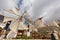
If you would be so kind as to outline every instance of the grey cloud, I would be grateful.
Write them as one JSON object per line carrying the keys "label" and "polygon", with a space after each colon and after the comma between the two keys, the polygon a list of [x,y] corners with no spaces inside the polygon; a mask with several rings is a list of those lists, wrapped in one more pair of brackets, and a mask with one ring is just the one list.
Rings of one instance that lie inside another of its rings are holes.
{"label": "grey cloud", "polygon": [[45,17],[42,19],[46,22],[48,22],[59,19],[60,21],[60,15],[59,17],[60,13],[59,10],[60,12],[60,0],[35,0],[33,4],[33,9],[32,7],[33,15],[32,13],[30,14],[34,16],[31,17],[34,19],[38,18],[39,17]]}
{"label": "grey cloud", "polygon": [[[34,0],[34,2],[30,2],[30,0],[28,1],[27,0],[23,0],[23,2],[22,2],[23,4],[20,7],[21,8],[19,12],[19,15],[23,13],[26,7],[26,10],[27,12],[31,16],[31,20],[34,20],[40,17],[43,17],[44,22],[49,22],[53,20],[59,19],[60,20],[60,0]],[[17,0],[11,0],[9,1],[9,0],[5,0],[6,1],[2,0],[0,1],[0,10],[1,8],[5,8],[6,9],[7,8],[8,9],[8,8],[13,8],[16,7],[19,2],[19,0],[17,1]],[[10,1],[13,3],[12,5],[8,5],[11,4]],[[31,6],[32,3],[32,6]],[[2,1],[2,2],[1,2]],[[15,3],[15,4],[14,4]],[[10,14],[9,14],[10,15]]]}

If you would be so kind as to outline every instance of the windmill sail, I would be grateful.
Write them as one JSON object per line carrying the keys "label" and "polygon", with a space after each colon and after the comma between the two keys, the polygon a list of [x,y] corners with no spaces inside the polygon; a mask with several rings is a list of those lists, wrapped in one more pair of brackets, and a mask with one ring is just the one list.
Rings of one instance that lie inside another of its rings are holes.
{"label": "windmill sail", "polygon": [[[17,28],[18,28],[19,21],[18,18],[14,19],[10,25],[9,27],[10,27],[11,31],[8,33],[7,38],[13,38],[16,37],[17,34]],[[11,35],[11,34],[13,34]],[[12,36],[12,35],[14,35]]]}

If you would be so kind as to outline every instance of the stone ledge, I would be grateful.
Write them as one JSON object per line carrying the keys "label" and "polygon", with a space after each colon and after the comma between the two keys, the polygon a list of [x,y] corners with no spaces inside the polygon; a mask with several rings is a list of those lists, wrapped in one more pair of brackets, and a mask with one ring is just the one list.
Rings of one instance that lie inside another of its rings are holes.
{"label": "stone ledge", "polygon": [[52,40],[50,39],[0,39],[1,40]]}

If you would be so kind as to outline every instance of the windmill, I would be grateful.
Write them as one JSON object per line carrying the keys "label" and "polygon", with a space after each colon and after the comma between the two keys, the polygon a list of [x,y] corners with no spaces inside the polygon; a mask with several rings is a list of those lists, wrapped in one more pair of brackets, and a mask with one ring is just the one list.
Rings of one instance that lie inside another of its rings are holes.
{"label": "windmill", "polygon": [[[22,19],[25,14],[24,12],[19,14],[18,14],[20,10],[18,8],[15,7],[15,5],[16,3],[14,1],[11,0],[11,1],[8,2],[8,4],[5,5],[5,6],[7,9],[5,9],[2,7],[2,9],[0,9],[0,14],[3,15],[5,18],[4,18],[4,21],[2,22],[9,21],[9,20],[12,20],[11,24],[10,24],[10,26],[9,26],[11,30],[10,33],[7,35],[7,39],[10,36],[10,34],[14,33],[17,34],[17,29],[21,22],[22,20]],[[27,20],[28,22],[32,24],[32,21],[30,20],[31,19],[25,18],[25,20]],[[12,5],[9,5],[9,4],[13,3]],[[25,11],[25,9],[23,8],[23,11]],[[5,3],[6,1],[1,3]],[[11,9],[10,9],[10,6],[11,6]],[[26,27],[23,27],[23,28],[26,28]],[[27,10],[27,8],[26,9]],[[21,15],[21,14],[23,14]],[[8,7],[8,8],[7,7]],[[7,19],[7,20],[6,19]],[[22,23],[23,24],[23,23]],[[14,27],[13,27],[14,26]]]}
{"label": "windmill", "polygon": [[[14,36],[16,36],[17,34],[17,30],[19,25],[20,25],[20,21],[21,22],[23,17],[26,13],[26,11],[24,11],[24,12],[21,16],[16,14],[16,13],[11,12],[13,11],[8,11],[4,9],[4,11],[8,12],[9,13],[13,13],[11,14],[17,15],[15,19],[13,19],[13,20],[9,27],[10,27],[11,31],[10,32],[7,36],[7,38],[9,38],[11,34],[15,33]],[[25,19],[25,20],[32,24],[32,21],[30,19],[26,18]],[[26,28],[24,29],[28,28],[24,26],[23,28]],[[5,14],[4,16],[6,16]],[[16,34],[16,35],[15,35],[15,34]]]}

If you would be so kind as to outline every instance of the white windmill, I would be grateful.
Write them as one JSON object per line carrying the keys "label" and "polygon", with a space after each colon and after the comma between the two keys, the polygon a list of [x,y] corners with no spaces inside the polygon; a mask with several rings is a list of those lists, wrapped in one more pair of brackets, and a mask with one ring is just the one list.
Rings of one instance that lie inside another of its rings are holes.
{"label": "white windmill", "polygon": [[[7,38],[11,38],[16,37],[17,33],[18,26],[21,24],[22,25],[24,24],[20,22],[22,21],[21,20],[25,14],[23,11],[23,13],[19,13],[20,9],[15,5],[17,5],[14,0],[10,0],[9,2],[9,0],[5,0],[4,2],[4,0],[0,0],[1,2],[0,6],[1,4],[0,10],[0,14],[4,16],[5,17],[4,21],[7,21],[12,20],[12,22],[9,27],[10,27],[11,30],[7,36]],[[23,26],[23,28],[27,29],[27,27]],[[26,19],[27,21],[31,21],[32,20]],[[24,7],[23,10],[24,11],[25,11]],[[7,17],[8,20],[6,20]],[[6,3],[7,2],[9,3]],[[11,5],[11,3],[12,3],[12,4]],[[4,4],[5,4],[5,5],[4,6]],[[13,35],[13,36],[12,37],[12,35]]]}

